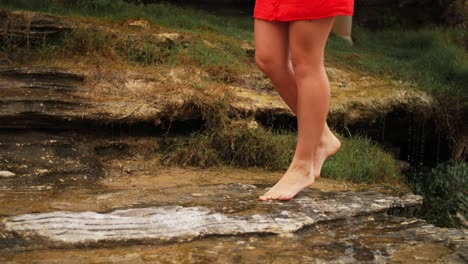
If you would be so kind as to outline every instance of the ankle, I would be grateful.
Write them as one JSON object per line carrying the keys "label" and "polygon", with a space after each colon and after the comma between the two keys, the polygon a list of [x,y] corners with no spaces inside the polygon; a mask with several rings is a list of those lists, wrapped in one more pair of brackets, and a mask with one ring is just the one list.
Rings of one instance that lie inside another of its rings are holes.
{"label": "ankle", "polygon": [[313,174],[313,162],[308,160],[293,160],[293,161],[289,167],[288,171],[293,171],[300,174],[305,176],[309,176],[309,174]]}
{"label": "ankle", "polygon": [[329,143],[331,141],[339,141],[337,137],[329,130],[328,132],[324,132],[322,137],[321,137],[319,145],[320,143],[321,145]]}

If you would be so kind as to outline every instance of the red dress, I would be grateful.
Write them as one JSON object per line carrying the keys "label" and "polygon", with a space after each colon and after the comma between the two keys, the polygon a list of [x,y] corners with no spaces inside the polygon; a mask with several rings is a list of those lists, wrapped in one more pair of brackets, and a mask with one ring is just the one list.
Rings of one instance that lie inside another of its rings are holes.
{"label": "red dress", "polygon": [[305,20],[316,19],[341,15],[351,16],[353,14],[354,6],[354,0],[256,0],[255,5],[254,13],[253,17],[259,19],[271,21],[284,21]]}

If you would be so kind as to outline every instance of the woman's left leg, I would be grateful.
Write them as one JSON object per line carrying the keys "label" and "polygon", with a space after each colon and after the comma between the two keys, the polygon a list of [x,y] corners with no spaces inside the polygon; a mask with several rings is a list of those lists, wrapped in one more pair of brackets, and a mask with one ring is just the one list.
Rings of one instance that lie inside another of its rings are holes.
{"label": "woman's left leg", "polygon": [[319,146],[329,108],[330,96],[330,89],[324,66],[324,51],[326,42],[332,26],[334,17],[322,19],[305,21],[298,21],[290,22],[289,29],[289,40],[291,55],[291,60],[293,65],[297,87],[297,108],[298,130],[298,140],[292,163],[284,176],[265,194],[258,199],[263,200],[276,199],[283,200],[288,200],[292,198],[299,192],[305,188],[310,186],[314,181],[314,161],[316,158],[316,151]]}

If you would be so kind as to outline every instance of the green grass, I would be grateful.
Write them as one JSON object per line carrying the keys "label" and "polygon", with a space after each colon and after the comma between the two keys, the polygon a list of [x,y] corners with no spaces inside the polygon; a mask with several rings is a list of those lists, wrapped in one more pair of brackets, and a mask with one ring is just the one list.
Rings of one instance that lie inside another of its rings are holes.
{"label": "green grass", "polygon": [[212,80],[216,81],[230,83],[240,72],[244,72],[253,67],[252,62],[250,62],[245,51],[235,42],[231,40],[227,40],[221,36],[206,36],[194,39],[188,44],[186,48],[179,48],[174,55],[178,64],[181,65],[192,65],[196,67],[204,69],[208,73]]}
{"label": "green grass", "polygon": [[28,10],[46,12],[51,14],[73,16],[95,17],[118,22],[124,21],[128,19],[146,19],[155,24],[171,28],[175,30],[206,33],[214,32],[246,40],[251,40],[253,35],[252,31],[253,25],[253,20],[249,17],[219,17],[200,10],[196,10],[191,8],[184,8],[164,3],[147,5],[148,6],[130,4],[121,0],[13,0],[2,0],[0,4],[0,8],[19,10]]}
{"label": "green grass", "polygon": [[184,42],[160,41],[150,31],[136,35],[126,35],[117,36],[109,31],[83,28],[78,28],[66,33],[57,39],[45,39],[34,42],[26,43],[10,41],[7,45],[0,47],[7,52],[10,59],[16,63],[23,64],[37,63],[41,65],[52,65],[54,60],[59,64],[63,61],[78,63],[84,61],[88,64],[108,65],[147,66],[165,65],[169,67],[177,66],[198,68],[206,72],[211,80],[229,83],[241,73],[253,66],[246,53],[235,41],[222,35],[207,35],[201,36],[196,33],[190,33],[190,41]]}
{"label": "green grass", "polygon": [[[206,168],[207,167],[225,165],[239,167],[259,167],[274,170],[286,170],[291,162],[296,141],[296,134],[288,132],[278,134],[261,127],[255,129],[249,128],[245,125],[216,133],[196,132],[187,137],[168,138],[166,142],[163,160],[164,165],[190,166]],[[360,183],[402,183],[404,179],[399,171],[396,160],[370,140],[360,137],[342,138],[343,147],[337,154],[326,161],[322,171],[322,177],[338,180]]]}
{"label": "green grass", "polygon": [[369,139],[361,136],[354,136],[350,138],[345,138],[341,137],[342,146],[340,151],[336,155],[329,158],[324,164],[322,171],[322,177],[354,182],[375,183],[382,182],[389,183],[402,182],[403,178],[398,168],[397,162],[390,154],[386,152],[380,147]]}
{"label": "green grass", "polygon": [[[353,36],[356,45],[352,47],[337,37],[331,37],[327,45],[327,55],[332,60],[360,68],[373,74],[388,76],[415,83],[421,89],[434,95],[442,101],[447,102],[446,106],[460,110],[468,107],[467,93],[468,73],[468,59],[465,51],[461,46],[467,34],[461,30],[428,29],[407,31],[393,29],[376,32],[372,32],[355,26]],[[146,6],[129,4],[121,0],[40,0],[35,1],[23,0],[3,0],[0,7],[11,9],[21,9],[48,12],[53,14],[95,17],[120,22],[130,19],[143,18],[157,25],[165,26],[179,31],[193,33],[218,41],[217,47],[209,47],[198,40],[182,55],[209,67],[220,76],[245,63],[245,55],[241,53],[238,40],[253,41],[253,20],[249,17],[219,17],[203,11],[166,4],[154,4]],[[159,60],[147,56],[156,48],[147,43],[145,49],[134,52],[132,56],[148,62]],[[224,64],[224,68],[219,69],[219,64]]]}
{"label": "green grass", "polygon": [[293,153],[295,138],[294,134],[274,134],[263,128],[252,129],[247,127],[247,124],[243,123],[240,127],[232,126],[227,130],[216,133],[199,132],[193,133],[187,138],[183,137],[179,138],[168,138],[166,143],[165,154],[163,160],[164,165],[191,166],[204,168],[214,166],[225,165],[239,167],[259,167],[274,170],[284,169],[288,164]]}
{"label": "green grass", "polygon": [[229,97],[226,96],[215,101],[204,98],[193,98],[194,105],[190,105],[191,111],[200,111],[204,126],[200,131],[193,133],[188,137],[168,137],[163,147],[164,151],[163,163],[167,165],[206,167],[221,165],[227,165],[239,167],[261,167],[273,170],[287,168],[293,153],[295,142],[295,136],[289,133],[281,134],[274,134],[269,130],[257,125],[252,119],[243,118],[229,110]]}
{"label": "green grass", "polygon": [[428,92],[437,98],[450,100],[451,107],[468,108],[467,100],[468,96],[468,57],[463,47],[459,46],[460,31],[453,31],[438,29],[426,29],[414,31],[394,30],[387,30],[376,32],[370,32],[356,26],[353,35],[356,44],[352,47],[342,40],[336,37],[331,37],[327,45],[327,53],[332,60],[352,66],[374,74],[386,76],[415,83],[419,89]]}
{"label": "green grass", "polygon": [[[11,1],[5,0],[0,5],[9,9],[23,9],[48,12],[54,14],[74,16],[87,16],[108,19],[119,23],[130,18],[142,18],[150,20],[158,26],[167,26],[174,30],[184,31],[183,36],[184,40],[179,43],[167,42],[161,42],[154,38],[155,30],[132,35],[118,35],[102,29],[95,29],[79,28],[63,35],[58,39],[49,39],[39,40],[34,43],[20,43],[8,42],[8,46],[4,46],[0,48],[8,53],[10,59],[16,63],[32,63],[36,62],[41,65],[55,65],[54,61],[60,65],[60,60],[64,59],[69,62],[112,65],[122,64],[141,66],[152,66],[164,64],[170,67],[178,66],[199,68],[205,71],[211,80],[230,83],[241,73],[253,68],[253,63],[248,57],[245,50],[241,47],[242,37],[250,39],[252,34],[251,22],[247,17],[244,21],[238,18],[222,18],[214,16],[202,11],[182,8],[167,4],[157,4],[145,6],[132,5],[122,1],[89,1],[85,0],[73,1],[48,0],[36,1]],[[248,25],[248,30],[241,27],[246,20]]]}
{"label": "green grass", "polygon": [[137,38],[129,36],[122,40],[114,41],[114,50],[118,51],[118,53],[123,60],[130,64],[148,66],[168,63],[172,60],[171,58],[177,51],[177,47],[175,43],[169,42],[158,42],[154,37],[149,34],[143,34]]}
{"label": "green grass", "polygon": [[81,57],[86,61],[98,64],[103,62],[106,58],[115,61],[117,57],[113,49],[114,48],[115,38],[109,34],[95,30],[88,30],[81,28],[72,31],[63,33],[59,38],[51,38],[32,41],[26,44],[19,40],[12,39],[5,44],[0,46],[0,50],[6,51],[10,59],[16,63],[23,64],[38,63],[44,65],[50,64],[52,60],[76,61],[75,59]]}
{"label": "green grass", "polygon": [[[252,125],[254,121],[234,115],[229,117],[227,98],[217,102],[207,102],[201,101],[196,107],[202,114],[204,127],[200,131],[193,133],[188,137],[168,137],[163,147],[164,153],[162,160],[165,165],[205,167],[224,165],[239,167],[259,167],[274,170],[287,170],[294,152],[297,134],[290,132],[277,133],[258,125]],[[403,183],[403,178],[393,157],[367,138],[357,136],[350,138],[341,137],[342,149],[325,163],[322,172],[323,177],[346,181],[362,183]]]}

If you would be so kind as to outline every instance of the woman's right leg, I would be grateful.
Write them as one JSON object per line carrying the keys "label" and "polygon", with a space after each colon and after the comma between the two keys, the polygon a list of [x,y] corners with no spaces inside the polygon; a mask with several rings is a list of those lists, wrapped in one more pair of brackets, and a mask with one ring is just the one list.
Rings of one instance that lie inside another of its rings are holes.
{"label": "woman's right leg", "polygon": [[276,90],[290,108],[292,112],[296,113],[297,97],[297,90],[295,78],[290,59],[289,50],[289,27],[288,23],[282,22],[272,22],[258,19],[254,19],[254,26],[255,59],[258,66],[271,80]]}
{"label": "woman's right leg", "polygon": [[[255,58],[258,66],[271,80],[276,90],[295,115],[297,112],[297,88],[295,76],[290,58],[289,45],[289,24],[282,22],[272,22],[258,19],[254,19],[254,37],[256,53]],[[326,123],[325,124],[320,144],[317,150],[316,160],[314,168],[315,172],[314,174],[317,179],[320,175],[321,168],[325,159],[337,152],[340,146],[336,147],[338,140],[333,134]],[[329,143],[334,141],[334,145]]]}

